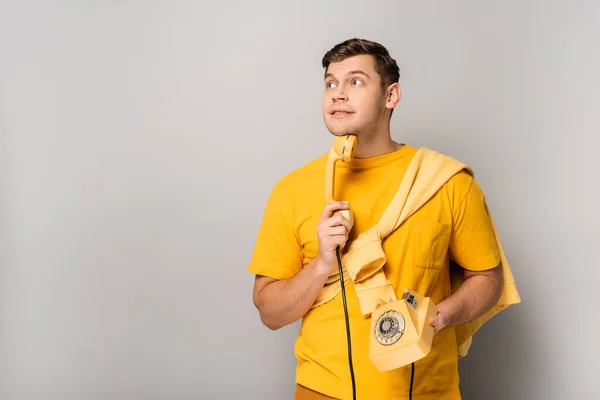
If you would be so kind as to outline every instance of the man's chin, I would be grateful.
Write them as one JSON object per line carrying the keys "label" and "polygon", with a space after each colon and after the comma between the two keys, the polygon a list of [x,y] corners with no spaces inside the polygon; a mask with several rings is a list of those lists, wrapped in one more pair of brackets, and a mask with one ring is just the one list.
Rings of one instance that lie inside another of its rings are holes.
{"label": "man's chin", "polygon": [[337,136],[342,136],[353,133],[353,131],[351,128],[347,127],[343,127],[343,128],[338,127],[332,128],[334,127],[328,127],[328,130],[332,135]]}

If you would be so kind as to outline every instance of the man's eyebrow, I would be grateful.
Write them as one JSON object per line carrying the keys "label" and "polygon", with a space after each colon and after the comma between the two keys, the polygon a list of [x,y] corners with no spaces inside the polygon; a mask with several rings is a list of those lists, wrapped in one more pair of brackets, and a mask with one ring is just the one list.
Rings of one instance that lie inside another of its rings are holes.
{"label": "man's eyebrow", "polygon": [[360,70],[355,70],[348,72],[347,76],[348,75],[350,75],[361,74],[365,76],[370,79],[369,75],[366,73]]}
{"label": "man's eyebrow", "polygon": [[[370,79],[370,77],[368,74],[361,70],[352,70],[354,71],[350,71],[346,74],[349,75],[361,74],[363,75]],[[326,79],[328,78],[332,78],[335,76],[331,73],[327,73],[324,78]]]}

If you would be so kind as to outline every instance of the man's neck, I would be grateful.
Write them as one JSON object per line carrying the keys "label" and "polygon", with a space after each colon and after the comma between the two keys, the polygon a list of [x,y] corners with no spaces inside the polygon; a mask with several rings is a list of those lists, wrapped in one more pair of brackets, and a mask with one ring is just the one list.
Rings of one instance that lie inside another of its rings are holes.
{"label": "man's neck", "polygon": [[399,150],[403,145],[393,141],[389,135],[385,136],[375,137],[366,137],[368,138],[360,137],[358,139],[357,146],[354,153],[354,158],[362,159],[374,157],[393,152]]}

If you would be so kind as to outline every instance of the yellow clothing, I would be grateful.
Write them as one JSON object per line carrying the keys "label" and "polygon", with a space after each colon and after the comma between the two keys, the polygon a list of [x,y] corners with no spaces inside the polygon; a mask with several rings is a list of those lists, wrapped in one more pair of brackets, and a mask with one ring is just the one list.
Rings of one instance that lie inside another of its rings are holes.
{"label": "yellow clothing", "polygon": [[[342,258],[344,281],[352,279],[363,315],[370,315],[381,303],[396,301],[397,297],[393,286],[386,278],[382,267],[386,264],[386,257],[382,247],[383,240],[432,197],[451,177],[464,170],[473,176],[472,170],[466,165],[452,158],[426,148],[420,148],[413,157],[397,192],[383,214],[379,222],[360,234],[348,245]],[[460,326],[456,327],[457,343],[459,350],[459,357],[465,356],[471,343],[471,337],[489,318],[510,305],[518,303],[520,299],[510,267],[507,261],[489,209],[488,213],[500,252],[503,281],[502,296],[494,307],[481,317]],[[317,307],[336,296],[341,290],[338,271],[334,270],[311,308]],[[452,269],[451,276],[453,292],[457,290],[463,282],[462,275],[458,269]]]}
{"label": "yellow clothing", "polygon": [[[484,195],[471,175],[465,171],[456,174],[421,207],[385,238],[382,245],[387,259],[382,270],[399,297],[403,287],[408,287],[422,295],[430,297],[435,304],[450,296],[452,290],[449,264],[451,259],[468,270],[487,270],[500,264],[501,257],[492,222],[488,215]],[[325,203],[324,185],[326,154],[280,179],[269,197],[248,271],[278,279],[290,278],[318,254],[316,227]],[[313,308],[304,316],[294,349],[298,361],[296,383],[330,396],[343,399],[351,398],[351,386],[347,355],[346,333],[342,301],[339,293],[333,299]],[[355,159],[336,165],[336,199],[348,201],[352,206],[355,222],[348,244],[379,221],[394,196],[417,150],[409,145],[397,151],[368,159]],[[358,399],[399,399],[407,397],[411,373],[410,366],[382,373],[377,370],[369,358],[370,318],[362,313],[353,282],[349,279],[346,289]],[[435,334],[429,355],[415,363],[413,397],[418,400],[439,399],[460,399],[456,328],[448,327]]]}

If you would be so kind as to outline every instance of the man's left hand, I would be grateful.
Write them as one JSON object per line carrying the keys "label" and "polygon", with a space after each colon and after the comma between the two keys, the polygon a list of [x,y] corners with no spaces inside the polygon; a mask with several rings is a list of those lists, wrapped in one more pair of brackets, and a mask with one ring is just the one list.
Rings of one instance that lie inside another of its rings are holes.
{"label": "man's left hand", "polygon": [[442,329],[448,325],[448,323],[442,314],[438,311],[437,315],[430,317],[429,321],[430,323],[434,328],[434,335],[436,334]]}

